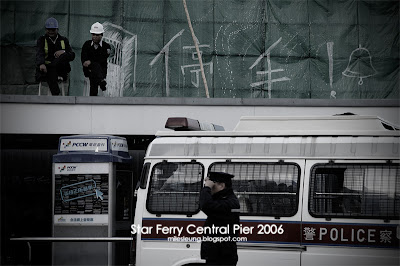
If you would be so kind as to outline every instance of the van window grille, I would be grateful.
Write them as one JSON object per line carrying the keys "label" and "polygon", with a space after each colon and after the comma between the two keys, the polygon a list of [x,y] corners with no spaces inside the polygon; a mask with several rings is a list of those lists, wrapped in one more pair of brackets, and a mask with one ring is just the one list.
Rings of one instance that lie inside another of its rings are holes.
{"label": "van window grille", "polygon": [[226,172],[235,176],[232,180],[233,189],[240,202],[240,207],[241,215],[259,215],[279,217],[288,217],[296,214],[298,207],[298,186],[300,175],[299,166],[292,163],[277,163],[229,162],[224,163],[215,163],[211,165],[209,171]]}
{"label": "van window grille", "polygon": [[165,214],[171,213],[176,214],[193,214],[199,212],[199,201],[200,191],[203,185],[203,175],[204,169],[201,164],[193,162],[164,162],[155,165],[152,171],[149,190],[148,194],[147,209],[150,213]]}
{"label": "van window grille", "polygon": [[400,215],[400,164],[316,164],[311,171],[309,208],[311,214],[316,217],[380,218],[387,220],[393,219],[398,220]]}

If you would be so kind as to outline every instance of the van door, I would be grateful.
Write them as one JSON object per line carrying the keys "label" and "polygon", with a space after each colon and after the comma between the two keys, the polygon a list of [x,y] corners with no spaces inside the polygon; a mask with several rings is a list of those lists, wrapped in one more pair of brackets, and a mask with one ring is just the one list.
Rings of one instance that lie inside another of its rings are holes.
{"label": "van door", "polygon": [[242,228],[239,232],[242,239],[237,243],[239,259],[238,266],[252,265],[256,266],[281,265],[300,265],[300,255],[304,248],[300,243],[301,214],[302,204],[300,195],[302,194],[302,176],[305,160],[265,160],[233,159],[228,161],[212,162],[207,171],[226,172],[234,175],[232,182],[233,189],[240,202],[240,219]]}
{"label": "van door", "polygon": [[200,263],[200,248],[201,236],[194,230],[203,226],[205,219],[205,215],[199,211],[199,203],[200,191],[203,185],[204,173],[204,167],[202,163],[194,160],[176,160],[152,160],[150,165],[150,159],[146,162],[138,193],[138,200],[135,217],[135,224],[131,226],[132,231],[137,237],[136,265],[176,265],[174,266],[186,265],[190,263]]}
{"label": "van door", "polygon": [[301,236],[301,243],[308,248],[301,255],[301,265],[398,265],[399,261],[399,224],[400,206],[399,202],[400,188],[400,169],[399,162],[390,162],[382,160],[344,161],[308,160],[306,162],[303,201]]}

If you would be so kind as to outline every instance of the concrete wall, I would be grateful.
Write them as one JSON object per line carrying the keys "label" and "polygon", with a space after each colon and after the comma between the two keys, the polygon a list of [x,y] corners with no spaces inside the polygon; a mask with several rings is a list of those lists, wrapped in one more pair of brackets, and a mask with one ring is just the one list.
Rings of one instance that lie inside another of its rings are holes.
{"label": "concrete wall", "polygon": [[375,115],[395,124],[400,124],[400,104],[398,100],[335,100],[259,99],[216,99],[194,98],[137,98],[132,97],[116,98],[94,97],[76,97],[70,96],[66,97],[9,95],[1,95],[1,126],[0,133],[5,134],[96,134],[153,135],[159,130],[163,130],[167,117],[184,116],[224,126],[226,130],[232,130],[241,116],[305,116],[331,115],[349,112],[361,115]]}

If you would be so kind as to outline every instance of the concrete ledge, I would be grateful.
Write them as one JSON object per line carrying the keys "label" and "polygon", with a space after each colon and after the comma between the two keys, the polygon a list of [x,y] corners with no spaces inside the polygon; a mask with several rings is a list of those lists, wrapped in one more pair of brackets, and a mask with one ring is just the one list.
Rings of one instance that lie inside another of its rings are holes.
{"label": "concrete ledge", "polygon": [[0,95],[0,102],[3,103],[21,103],[28,104],[26,103],[34,104],[32,103],[43,104],[76,104],[76,97],[72,96],[49,96],[27,95]]}
{"label": "concrete ledge", "polygon": [[333,100],[329,99],[273,99],[229,98],[184,98],[162,97],[115,97],[111,98],[107,97],[94,97],[72,96],[48,96],[26,95],[0,95],[0,103],[26,103],[67,104],[100,105],[167,105],[190,106],[277,106],[300,107],[344,107],[348,106],[355,107],[400,107],[400,100],[396,99],[337,99]]}

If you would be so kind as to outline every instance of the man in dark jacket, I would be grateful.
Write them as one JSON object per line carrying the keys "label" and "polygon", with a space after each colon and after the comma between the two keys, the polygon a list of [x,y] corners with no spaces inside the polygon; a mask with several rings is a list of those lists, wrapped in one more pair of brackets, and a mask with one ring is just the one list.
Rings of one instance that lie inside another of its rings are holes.
{"label": "man in dark jacket", "polygon": [[75,54],[72,49],[67,38],[58,34],[58,21],[54,18],[50,18],[46,20],[45,25],[46,33],[37,40],[36,55],[36,79],[38,82],[45,81],[47,82],[52,95],[59,95],[60,91],[58,84],[58,77],[61,77],[65,81],[67,80],[67,76],[71,69],[69,62],[74,60]]}
{"label": "man in dark jacket", "polygon": [[[204,226],[203,242],[201,244],[201,258],[206,260],[206,265],[236,265],[238,260],[237,249],[236,242],[232,239],[238,236],[237,232],[234,232],[233,227],[236,223],[238,225],[240,221],[239,214],[240,207],[239,202],[232,189],[232,181],[233,175],[221,172],[210,172],[205,181],[205,185],[202,189],[200,195],[200,209],[208,216]],[[212,228],[219,228],[216,230],[205,231]]]}
{"label": "man in dark jacket", "polygon": [[98,85],[104,92],[106,89],[106,81],[105,81],[107,74],[107,60],[111,52],[111,47],[109,44],[102,40],[104,29],[102,25],[98,21],[91,26],[90,32],[92,35],[92,39],[85,42],[82,48],[81,59],[84,75],[89,78],[90,82],[90,96],[97,96],[98,92]]}

